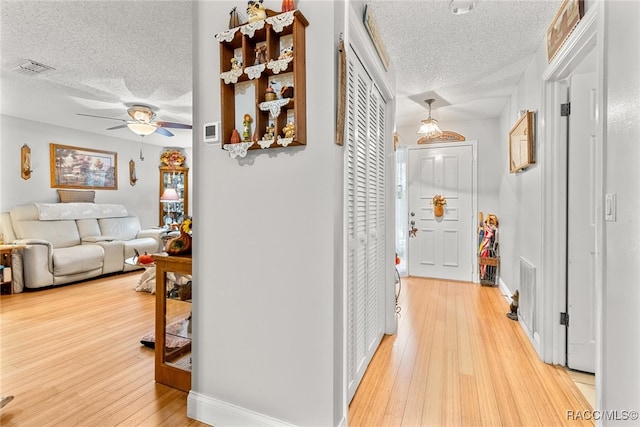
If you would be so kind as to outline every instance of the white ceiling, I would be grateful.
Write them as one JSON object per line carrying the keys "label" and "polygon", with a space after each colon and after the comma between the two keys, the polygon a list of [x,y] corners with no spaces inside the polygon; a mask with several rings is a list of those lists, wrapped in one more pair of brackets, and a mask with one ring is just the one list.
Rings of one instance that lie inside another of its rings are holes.
{"label": "white ceiling", "polygon": [[[126,119],[126,105],[140,103],[153,106],[159,120],[192,124],[192,85],[192,5],[190,1],[51,1],[1,0],[0,5],[1,27],[1,110],[3,114],[137,141],[141,139],[126,129],[105,131],[118,123],[111,120],[76,116],[80,113]],[[540,43],[562,0],[518,0],[478,1],[473,11],[465,15],[452,15],[448,0],[398,1],[373,0],[368,3],[396,74],[398,127],[417,125],[427,114],[425,99],[435,98],[433,116],[441,120],[465,120],[498,116]],[[191,130],[170,129],[177,136],[170,138],[155,134],[145,137],[144,142],[165,146],[187,147],[191,145]],[[21,75],[9,70],[27,58],[54,67],[54,71],[35,77]],[[278,9],[280,1],[266,0],[267,7]],[[303,12],[306,0],[298,0],[298,5]],[[244,9],[242,1],[238,1],[239,10]]]}

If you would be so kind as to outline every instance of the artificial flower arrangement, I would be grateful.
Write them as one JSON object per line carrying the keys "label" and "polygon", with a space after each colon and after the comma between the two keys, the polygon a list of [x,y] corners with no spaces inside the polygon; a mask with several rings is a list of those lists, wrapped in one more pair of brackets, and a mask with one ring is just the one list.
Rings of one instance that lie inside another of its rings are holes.
{"label": "artificial flower arrangement", "polygon": [[171,167],[180,166],[183,164],[186,159],[184,155],[178,150],[167,150],[161,154],[161,161],[166,165]]}
{"label": "artificial flower arrangement", "polygon": [[432,204],[435,206],[443,206],[447,204],[446,198],[439,194],[436,194],[433,198],[432,200]]}
{"label": "artificial flower arrangement", "polygon": [[434,207],[434,215],[437,217],[442,217],[444,214],[444,207],[447,203],[446,198],[440,194],[436,194],[433,198],[432,200],[432,204]]}

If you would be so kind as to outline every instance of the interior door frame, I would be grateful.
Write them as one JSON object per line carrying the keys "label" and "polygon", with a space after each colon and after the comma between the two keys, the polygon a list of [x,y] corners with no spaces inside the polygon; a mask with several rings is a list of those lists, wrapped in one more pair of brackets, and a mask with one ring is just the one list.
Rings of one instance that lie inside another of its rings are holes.
{"label": "interior door frame", "polygon": [[[566,286],[557,286],[558,282],[566,285],[567,235],[567,146],[556,141],[566,141],[566,124],[560,116],[560,104],[566,95],[566,80],[594,48],[597,58],[597,131],[595,177],[596,211],[595,286],[596,361],[595,374],[597,379],[602,371],[602,310],[604,274],[604,217],[603,213],[604,175],[604,124],[606,120],[604,104],[603,16],[604,2],[597,2],[590,8],[574,30],[569,40],[542,75],[542,85],[541,103],[542,113],[540,154],[542,171],[542,215],[546,219],[542,241],[542,274],[537,315],[541,322],[541,338],[539,354],[543,362],[566,366],[567,337],[565,326],[559,324],[559,313],[566,311],[567,297]],[[596,408],[601,407],[601,382],[596,380]]]}
{"label": "interior door frame", "polygon": [[[471,174],[472,178],[472,217],[470,222],[471,226],[471,235],[475,236],[476,232],[478,213],[477,178],[477,140],[467,140],[469,141],[438,143],[410,146],[409,145],[407,155],[407,174],[409,174],[411,153],[412,151],[436,148],[443,149],[465,146],[470,146],[472,150],[472,170]],[[469,254],[472,260],[472,283],[479,283],[478,269],[478,265],[476,261],[477,251],[477,245],[471,245],[471,250]],[[408,188],[410,184],[407,180],[407,206],[409,203]],[[407,215],[406,221],[409,223],[410,219]],[[409,245],[407,242],[407,254],[409,251]],[[411,258],[407,255],[407,259]]]}

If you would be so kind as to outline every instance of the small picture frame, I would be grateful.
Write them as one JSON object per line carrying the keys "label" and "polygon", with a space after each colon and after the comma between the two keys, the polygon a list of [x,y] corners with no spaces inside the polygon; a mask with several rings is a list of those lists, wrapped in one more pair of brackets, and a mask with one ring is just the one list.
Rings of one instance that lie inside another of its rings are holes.
{"label": "small picture frame", "polygon": [[220,122],[213,122],[211,123],[207,123],[203,125],[203,140],[205,144],[211,145],[220,142],[219,131]]}
{"label": "small picture frame", "polygon": [[509,165],[510,173],[515,173],[522,170],[535,163],[534,152],[534,140],[533,129],[534,113],[530,111],[526,111],[516,122],[509,132],[508,148],[509,154]]}

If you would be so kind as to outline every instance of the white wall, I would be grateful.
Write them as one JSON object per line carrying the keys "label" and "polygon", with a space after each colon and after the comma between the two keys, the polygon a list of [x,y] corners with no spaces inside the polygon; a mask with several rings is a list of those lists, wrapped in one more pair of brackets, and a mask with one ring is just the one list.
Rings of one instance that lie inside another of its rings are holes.
{"label": "white wall", "polygon": [[[601,393],[602,409],[613,410],[640,410],[640,275],[640,171],[638,167],[640,156],[640,53],[640,2],[608,1],[604,4],[605,45],[606,99],[605,192],[617,194],[617,221],[605,223],[605,272],[604,287],[602,347],[604,353],[602,359]],[[638,420],[608,421],[603,425],[637,425]]]}
{"label": "white wall", "polygon": [[[548,65],[546,54],[546,44],[542,42],[534,58],[527,68],[511,98],[501,114],[499,131],[503,142],[500,146],[500,158],[504,159],[503,166],[504,167],[499,186],[500,224],[500,251],[501,257],[500,278],[512,293],[519,287],[519,259],[521,255],[540,270],[542,262],[542,235],[541,231],[543,226],[542,209],[542,169],[539,164],[540,154],[540,144],[539,131],[540,127],[541,87],[540,77]],[[535,151],[536,164],[532,165],[522,172],[511,174],[508,167],[508,147],[507,143],[508,133],[517,120],[519,110],[530,110],[536,113],[534,132],[536,144]]]}
{"label": "white wall", "polygon": [[[33,202],[58,202],[58,196],[55,188],[51,188],[50,181],[49,143],[51,143],[118,152],[118,190],[96,190],[96,203],[120,203],[125,205],[131,214],[139,216],[143,228],[159,226],[158,195],[160,155],[162,147],[99,135],[3,115],[0,130],[0,167],[0,211],[7,211],[17,205]],[[29,180],[22,180],[20,170],[20,151],[23,144],[27,144],[31,149],[33,174]],[[138,180],[135,186],[129,184],[129,159],[135,160]],[[145,160],[141,161],[138,156],[142,148]],[[190,149],[187,153],[187,166],[190,161]]]}
{"label": "white wall", "polygon": [[[238,416],[253,414],[264,422],[268,417],[294,425],[317,426],[335,425],[344,419],[342,391],[343,382],[342,313],[342,147],[335,146],[335,42],[339,3],[306,0],[299,6],[310,24],[306,31],[307,113],[307,146],[251,151],[245,159],[232,159],[218,146],[205,146],[200,141],[202,123],[220,120],[219,47],[213,36],[228,27],[228,13],[238,2],[198,2],[194,7],[194,157],[195,182],[194,191],[194,322],[193,379],[188,408],[189,415],[208,423],[220,426],[240,423]],[[280,1],[265,1],[266,7],[279,11]]]}

